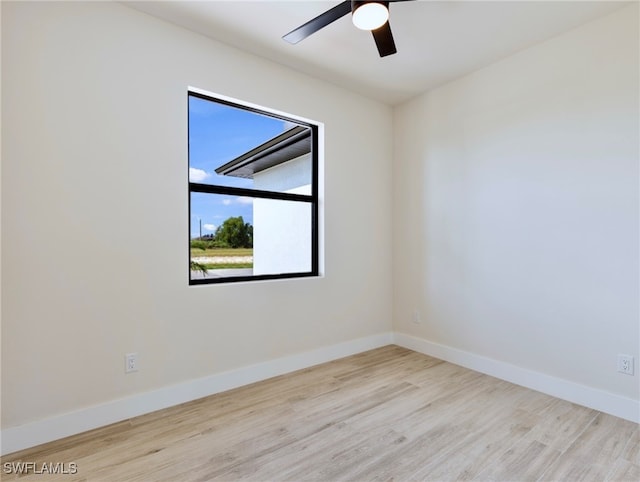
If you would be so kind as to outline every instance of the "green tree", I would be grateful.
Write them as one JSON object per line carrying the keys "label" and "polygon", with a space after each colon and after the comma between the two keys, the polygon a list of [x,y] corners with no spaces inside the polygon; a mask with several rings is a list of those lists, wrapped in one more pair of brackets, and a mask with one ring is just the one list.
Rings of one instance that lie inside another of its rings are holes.
{"label": "green tree", "polygon": [[253,226],[248,223],[245,223],[242,216],[231,217],[224,221],[222,225],[217,228],[215,235],[216,243],[223,244],[231,248],[253,248]]}

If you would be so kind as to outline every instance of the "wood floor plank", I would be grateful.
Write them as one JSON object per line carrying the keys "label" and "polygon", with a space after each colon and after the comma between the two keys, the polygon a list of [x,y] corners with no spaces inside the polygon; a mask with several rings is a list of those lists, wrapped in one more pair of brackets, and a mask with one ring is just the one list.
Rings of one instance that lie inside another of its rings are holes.
{"label": "wood floor plank", "polygon": [[387,346],[166,409],[3,457],[2,465],[29,461],[39,467],[46,463],[77,464],[77,474],[2,473],[2,480],[39,481],[238,481],[345,481],[390,480],[399,481],[498,480],[509,481],[584,480],[637,481],[640,477],[640,433],[638,425],[395,346]]}
{"label": "wood floor plank", "polygon": [[541,419],[527,436],[528,440],[540,442],[551,449],[556,450],[562,453],[566,451],[592,422],[598,413],[597,411],[565,401],[548,397],[551,403],[544,409],[535,412]]}
{"label": "wood floor plank", "polygon": [[542,475],[545,480],[604,480],[620,457],[637,427],[634,423],[604,414],[598,413],[594,419],[585,430],[550,468]]}
{"label": "wood floor plank", "polygon": [[503,453],[500,458],[478,474],[477,479],[489,481],[511,480],[526,481],[536,481],[540,479],[550,464],[554,463],[561,455],[559,451],[552,449],[545,445],[537,441],[530,441],[525,438]]}
{"label": "wood floor plank", "polygon": [[410,476],[410,480],[473,480],[486,468],[492,466],[510,445],[518,441],[531,430],[533,420],[531,414],[522,410],[516,409],[511,412],[505,412],[497,416],[491,425],[472,432],[452,432],[451,437],[455,442],[449,449],[426,461],[421,468]]}
{"label": "wood floor plank", "polygon": [[622,457],[626,460],[637,465],[640,465],[640,427],[636,426],[636,427],[622,453]]}
{"label": "wood floor plank", "polygon": [[616,463],[608,476],[607,475],[606,481],[636,482],[640,480],[640,466],[621,458]]}

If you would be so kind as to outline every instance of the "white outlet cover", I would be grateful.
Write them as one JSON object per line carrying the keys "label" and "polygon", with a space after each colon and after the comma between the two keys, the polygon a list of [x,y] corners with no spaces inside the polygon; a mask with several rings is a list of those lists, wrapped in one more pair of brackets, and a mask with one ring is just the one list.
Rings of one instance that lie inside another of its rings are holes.
{"label": "white outlet cover", "polygon": [[618,372],[623,373],[629,375],[634,375],[634,357],[630,355],[618,354],[618,364],[617,368]]}
{"label": "white outlet cover", "polygon": [[130,353],[125,355],[125,373],[129,373],[138,371],[138,354],[136,353]]}

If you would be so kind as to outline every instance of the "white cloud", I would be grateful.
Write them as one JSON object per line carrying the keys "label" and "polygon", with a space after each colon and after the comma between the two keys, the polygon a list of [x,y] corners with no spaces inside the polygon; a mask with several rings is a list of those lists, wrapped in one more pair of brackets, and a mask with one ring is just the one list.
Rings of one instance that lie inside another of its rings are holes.
{"label": "white cloud", "polygon": [[200,182],[210,177],[210,174],[205,171],[201,169],[193,168],[189,167],[189,180],[192,182]]}
{"label": "white cloud", "polygon": [[203,224],[203,228],[204,230],[212,232],[216,230],[218,228],[213,224]]}
{"label": "white cloud", "polygon": [[233,199],[227,198],[223,199],[222,202],[223,205],[228,206],[234,204],[238,204],[251,205],[253,202],[253,198],[241,196]]}
{"label": "white cloud", "polygon": [[253,202],[253,198],[245,197],[237,197],[236,200],[237,203],[242,204],[252,204]]}

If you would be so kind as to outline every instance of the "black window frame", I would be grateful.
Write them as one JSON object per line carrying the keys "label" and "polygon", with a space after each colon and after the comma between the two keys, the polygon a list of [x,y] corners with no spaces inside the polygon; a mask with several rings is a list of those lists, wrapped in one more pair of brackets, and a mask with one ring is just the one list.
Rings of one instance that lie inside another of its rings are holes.
{"label": "black window frame", "polygon": [[[318,178],[319,170],[318,150],[319,126],[309,121],[305,121],[268,110],[246,105],[238,101],[232,101],[227,98],[222,98],[188,89],[187,98],[187,168],[188,190],[188,233],[189,285],[200,285],[295,278],[319,277],[319,182]],[[310,154],[312,165],[311,195],[289,193],[192,182],[189,178],[188,170],[190,165],[189,134],[190,130],[189,101],[190,96],[282,120],[310,128],[311,134],[311,149]],[[215,278],[192,279],[190,266],[191,256],[191,193],[200,193],[217,194],[308,203],[311,207],[311,271],[241,276],[234,276]]]}

